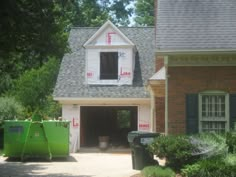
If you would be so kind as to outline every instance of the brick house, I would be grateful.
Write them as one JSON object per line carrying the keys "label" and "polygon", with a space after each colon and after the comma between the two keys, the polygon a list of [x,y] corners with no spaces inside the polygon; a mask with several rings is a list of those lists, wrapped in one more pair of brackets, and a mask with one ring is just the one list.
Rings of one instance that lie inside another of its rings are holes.
{"label": "brick house", "polygon": [[71,29],[69,37],[69,44],[72,51],[64,55],[61,65],[56,85],[54,91],[54,99],[58,101],[62,106],[62,118],[71,121],[70,132],[71,130],[70,147],[71,152],[76,152],[81,147],[98,146],[98,136],[109,136],[111,145],[123,145],[127,144],[127,136],[128,132],[133,130],[150,131],[154,131],[153,119],[154,99],[150,94],[146,87],[148,80],[155,72],[155,40],[154,27],[117,27],[108,21],[99,28],[95,27],[76,27]]}
{"label": "brick house", "polygon": [[205,132],[213,131],[222,132],[228,131],[234,127],[236,120],[236,1],[228,0],[156,0],[156,48],[155,52],[156,56],[156,73],[149,80],[149,89],[155,94],[155,99],[156,131],[174,134]]}

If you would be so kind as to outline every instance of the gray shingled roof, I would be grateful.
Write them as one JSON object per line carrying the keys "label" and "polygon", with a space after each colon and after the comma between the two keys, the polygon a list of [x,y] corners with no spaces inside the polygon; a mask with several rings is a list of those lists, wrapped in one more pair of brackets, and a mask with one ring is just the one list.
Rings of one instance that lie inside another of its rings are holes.
{"label": "gray shingled roof", "polygon": [[56,85],[54,91],[54,97],[89,98],[94,98],[92,97],[101,98],[145,98],[150,97],[145,88],[145,85],[148,79],[154,74],[155,70],[155,58],[154,54],[155,48],[155,36],[153,27],[122,27],[118,29],[120,29],[122,33],[128,37],[136,46],[138,53],[138,57],[136,58],[134,79],[132,86],[125,85],[123,86],[110,86],[88,85],[85,82],[85,50],[82,46],[99,28],[73,28],[70,33],[69,40],[70,47],[71,49],[71,53],[65,54],[62,61]]}
{"label": "gray shingled roof", "polygon": [[212,50],[221,49],[221,50],[228,49],[236,49],[236,0],[158,0],[157,28],[156,45],[158,50],[205,50],[214,49]]}

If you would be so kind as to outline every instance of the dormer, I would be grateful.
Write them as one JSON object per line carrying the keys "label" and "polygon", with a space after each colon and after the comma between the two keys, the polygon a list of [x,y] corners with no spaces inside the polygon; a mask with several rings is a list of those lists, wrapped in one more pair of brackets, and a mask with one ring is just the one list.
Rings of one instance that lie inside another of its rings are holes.
{"label": "dormer", "polygon": [[86,50],[86,83],[90,85],[132,85],[134,73],[135,61],[135,46],[115,25],[109,21],[108,21],[83,45]]}

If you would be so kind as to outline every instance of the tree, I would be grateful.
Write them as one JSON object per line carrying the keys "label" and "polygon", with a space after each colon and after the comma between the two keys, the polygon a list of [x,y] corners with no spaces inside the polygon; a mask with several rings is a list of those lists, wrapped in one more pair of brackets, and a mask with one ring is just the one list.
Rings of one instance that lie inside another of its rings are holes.
{"label": "tree", "polygon": [[18,101],[25,107],[26,107],[29,112],[32,112],[37,109],[42,109],[46,102],[48,95],[50,95],[55,85],[56,80],[59,68],[59,61],[53,58],[46,63],[41,67],[38,69],[32,69],[27,71],[23,74],[21,75],[19,79],[16,80],[13,88],[7,93],[10,95],[14,97]]}
{"label": "tree", "polygon": [[73,21],[73,25],[76,26],[84,26],[88,27],[101,26],[106,20],[110,19],[114,24],[119,25],[126,25],[126,26],[130,23],[129,18],[134,10],[131,8],[127,8],[127,7],[130,3],[134,1],[135,0],[79,0],[79,6],[78,6],[76,11],[77,13]]}
{"label": "tree", "polygon": [[154,5],[154,0],[137,0],[137,2],[135,4],[135,16],[134,20],[137,26],[154,26],[154,19],[155,21],[154,14],[155,14],[154,11],[155,10]]}
{"label": "tree", "polygon": [[11,120],[17,118],[21,118],[23,114],[24,109],[22,105],[15,100],[14,98],[10,97],[0,97],[0,126],[3,120]]}
{"label": "tree", "polygon": [[106,10],[109,15],[112,22],[117,25],[126,26],[130,24],[130,22],[129,18],[132,14],[133,12],[133,8],[128,6],[135,0],[107,0],[108,2],[108,4],[103,6]]}
{"label": "tree", "polygon": [[131,14],[131,9],[125,7],[129,4],[129,0],[46,0],[39,0],[35,1],[25,0],[2,0],[0,3],[0,95],[9,89],[13,84],[13,80],[17,78],[27,70],[40,67],[52,57],[60,60],[65,52],[67,51],[67,37],[71,26],[101,26],[107,19],[111,19],[115,24],[127,24],[129,15]]}
{"label": "tree", "polygon": [[19,77],[24,71],[33,68],[38,68],[51,57],[61,59],[66,50],[67,42],[67,33],[64,28],[71,23],[68,19],[70,12],[66,10],[71,8],[71,3],[65,6],[62,0],[53,1],[43,0],[34,1],[22,0],[15,1],[13,0],[4,0],[0,2],[0,75],[0,94],[7,90],[12,84],[12,80]]}

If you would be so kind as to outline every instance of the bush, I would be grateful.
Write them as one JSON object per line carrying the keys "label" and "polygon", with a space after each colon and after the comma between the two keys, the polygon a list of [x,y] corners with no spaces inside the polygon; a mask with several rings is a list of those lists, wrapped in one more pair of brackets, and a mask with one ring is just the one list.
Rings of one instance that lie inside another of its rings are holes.
{"label": "bush", "polygon": [[236,155],[235,155],[230,154],[225,157],[219,157],[202,160],[192,165],[187,165],[181,170],[181,174],[184,176],[191,177],[232,177],[236,176]]}
{"label": "bush", "polygon": [[175,172],[171,169],[166,167],[156,166],[147,166],[149,167],[145,167],[142,171],[141,174],[145,177],[175,177]]}
{"label": "bush", "polygon": [[9,120],[17,118],[22,118],[23,113],[24,109],[20,103],[16,102],[17,101],[13,98],[9,97],[0,97],[0,123],[4,120]]}
{"label": "bush", "polygon": [[234,132],[227,132],[226,137],[226,143],[228,146],[228,152],[231,153],[236,153],[236,133]]}
{"label": "bush", "polygon": [[176,136],[171,135],[167,136],[160,136],[155,139],[153,143],[148,146],[149,151],[151,152],[160,158],[161,158],[165,157],[167,161],[166,160],[166,165],[176,170],[179,170],[182,166],[187,164],[191,162],[192,158],[192,152],[194,148],[194,147],[190,142],[189,138],[186,136]]}

